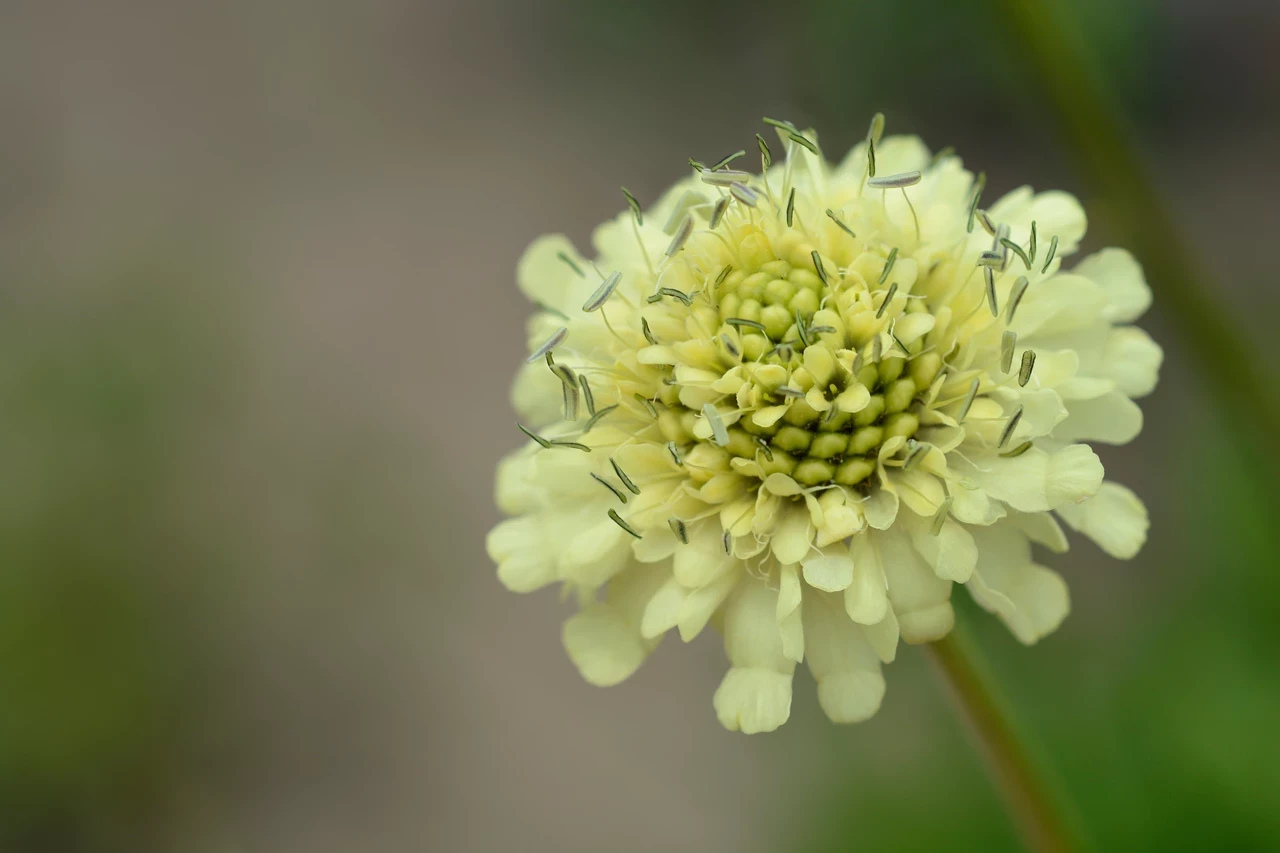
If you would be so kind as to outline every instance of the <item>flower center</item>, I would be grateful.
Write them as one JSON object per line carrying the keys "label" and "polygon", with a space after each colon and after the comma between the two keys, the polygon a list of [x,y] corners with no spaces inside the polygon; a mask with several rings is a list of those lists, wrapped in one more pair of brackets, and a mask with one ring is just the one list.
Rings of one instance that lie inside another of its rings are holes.
{"label": "flower center", "polygon": [[[875,470],[881,445],[899,436],[911,447],[944,360],[924,339],[936,322],[924,298],[909,295],[916,278],[915,261],[897,262],[897,251],[853,245],[843,257],[826,257],[815,249],[804,231],[777,223],[743,221],[721,223],[714,239],[703,240],[671,259],[686,266],[683,279],[701,286],[691,303],[665,296],[659,310],[683,314],[691,339],[678,345],[683,361],[672,368],[658,399],[666,405],[658,424],[674,451],[690,461],[690,476],[704,483],[726,465],[764,477],[779,471],[807,487],[832,483],[852,487],[864,484]],[[736,462],[749,459],[757,468]]]}

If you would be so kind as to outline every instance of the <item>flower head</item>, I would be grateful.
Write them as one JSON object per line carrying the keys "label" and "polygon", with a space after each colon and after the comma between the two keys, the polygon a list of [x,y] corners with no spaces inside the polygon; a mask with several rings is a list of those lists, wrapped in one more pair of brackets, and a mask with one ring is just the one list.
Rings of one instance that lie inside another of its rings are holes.
{"label": "flower head", "polygon": [[497,493],[505,519],[486,541],[504,584],[522,593],[559,581],[582,605],[562,630],[567,652],[589,683],[608,686],[628,677],[671,628],[687,642],[712,623],[722,632],[731,667],[714,696],[722,724],[748,732],[773,730],[789,716],[794,668],[805,661],[816,678],[822,709],[838,723],[866,719],[877,711],[885,689],[880,663],[892,661],[899,638],[913,644],[939,639],[953,627],[952,588],[958,582],[1027,644],[1056,629],[1069,609],[1063,578],[1033,560],[1032,543],[1058,553],[1068,547],[1059,519],[1119,557],[1131,557],[1146,539],[1146,510],[1129,489],[1103,480],[1103,465],[1085,442],[1126,443],[1141,430],[1142,414],[1132,399],[1153,389],[1162,351],[1133,322],[1151,299],[1137,262],[1123,250],[1107,249],[1062,272],[1085,231],[1085,214],[1071,195],[1022,188],[987,206],[982,185],[952,154],[932,155],[916,137],[881,137],[879,116],[865,140],[834,167],[824,160],[814,134],[774,120],[780,145],[758,138],[765,172],[749,174],[735,161],[701,167],[646,211],[627,193],[629,208],[594,233],[595,258],[582,255],[561,235],[537,239],[519,263],[519,286],[539,309],[529,323],[531,357],[517,380],[513,398],[531,441],[500,464]]}

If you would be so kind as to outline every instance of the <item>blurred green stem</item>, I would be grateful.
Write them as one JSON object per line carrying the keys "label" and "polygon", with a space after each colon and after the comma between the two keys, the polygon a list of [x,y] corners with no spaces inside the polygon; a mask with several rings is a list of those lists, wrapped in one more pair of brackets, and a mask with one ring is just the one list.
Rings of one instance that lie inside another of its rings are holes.
{"label": "blurred green stem", "polygon": [[[1248,444],[1280,433],[1280,387],[1264,360],[1256,354],[1230,315],[1220,289],[1191,249],[1196,243],[1181,236],[1150,176],[1121,108],[1109,90],[1081,34],[1059,0],[995,0],[1004,14],[996,16],[1009,29],[1009,44],[1046,98],[1035,105],[1038,112],[1047,106],[1066,136],[1069,146],[1092,189],[1113,215],[1117,232],[1143,264],[1156,296],[1156,306],[1175,323],[1181,342],[1224,411],[1234,412],[1229,422],[1247,435],[1239,436]],[[1280,471],[1280,462],[1266,453],[1272,476]],[[1269,478],[1265,484],[1273,489],[1276,480]]]}
{"label": "blurred green stem", "polygon": [[946,637],[925,647],[962,713],[1028,849],[1040,853],[1072,853],[1081,849],[1062,812],[1057,798],[1036,767],[1025,742],[1017,734],[1004,704],[991,687],[991,681],[973,643],[958,626]]}

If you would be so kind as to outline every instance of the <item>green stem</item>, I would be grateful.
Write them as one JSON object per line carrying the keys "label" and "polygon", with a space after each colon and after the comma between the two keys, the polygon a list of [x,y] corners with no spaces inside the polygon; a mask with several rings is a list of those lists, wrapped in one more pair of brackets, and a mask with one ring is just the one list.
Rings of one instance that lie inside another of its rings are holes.
{"label": "green stem", "polygon": [[[1157,297],[1157,308],[1174,322],[1181,342],[1224,411],[1235,413],[1228,421],[1247,434],[1241,437],[1247,442],[1280,434],[1280,387],[1264,359],[1255,354],[1229,313],[1221,291],[1177,228],[1151,178],[1122,111],[1108,89],[1081,36],[1057,0],[997,0],[1004,14],[997,17],[1010,29],[1009,42],[1046,97],[1037,107],[1047,106],[1065,134],[1091,188],[1114,218],[1112,224],[1143,264]],[[1278,471],[1276,460],[1270,459],[1273,475]]]}
{"label": "green stem", "polygon": [[994,692],[974,646],[958,627],[946,637],[925,647],[947,685],[988,765],[989,770],[1028,849],[1037,853],[1072,853],[1081,849],[1052,790],[1038,770],[1024,742],[1020,739],[1002,702]]}

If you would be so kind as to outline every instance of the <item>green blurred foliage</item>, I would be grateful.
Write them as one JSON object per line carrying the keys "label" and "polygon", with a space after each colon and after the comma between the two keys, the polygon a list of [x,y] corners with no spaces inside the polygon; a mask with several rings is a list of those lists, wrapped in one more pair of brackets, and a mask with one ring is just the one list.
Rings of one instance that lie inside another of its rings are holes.
{"label": "green blurred foliage", "polygon": [[173,802],[168,790],[191,734],[191,723],[208,682],[209,661],[198,628],[218,573],[216,540],[174,510],[183,490],[181,457],[196,448],[225,387],[210,381],[218,357],[216,309],[200,292],[189,265],[144,256],[70,280],[13,288],[0,315],[0,496],[0,841],[0,850],[149,850],[146,828]]}

